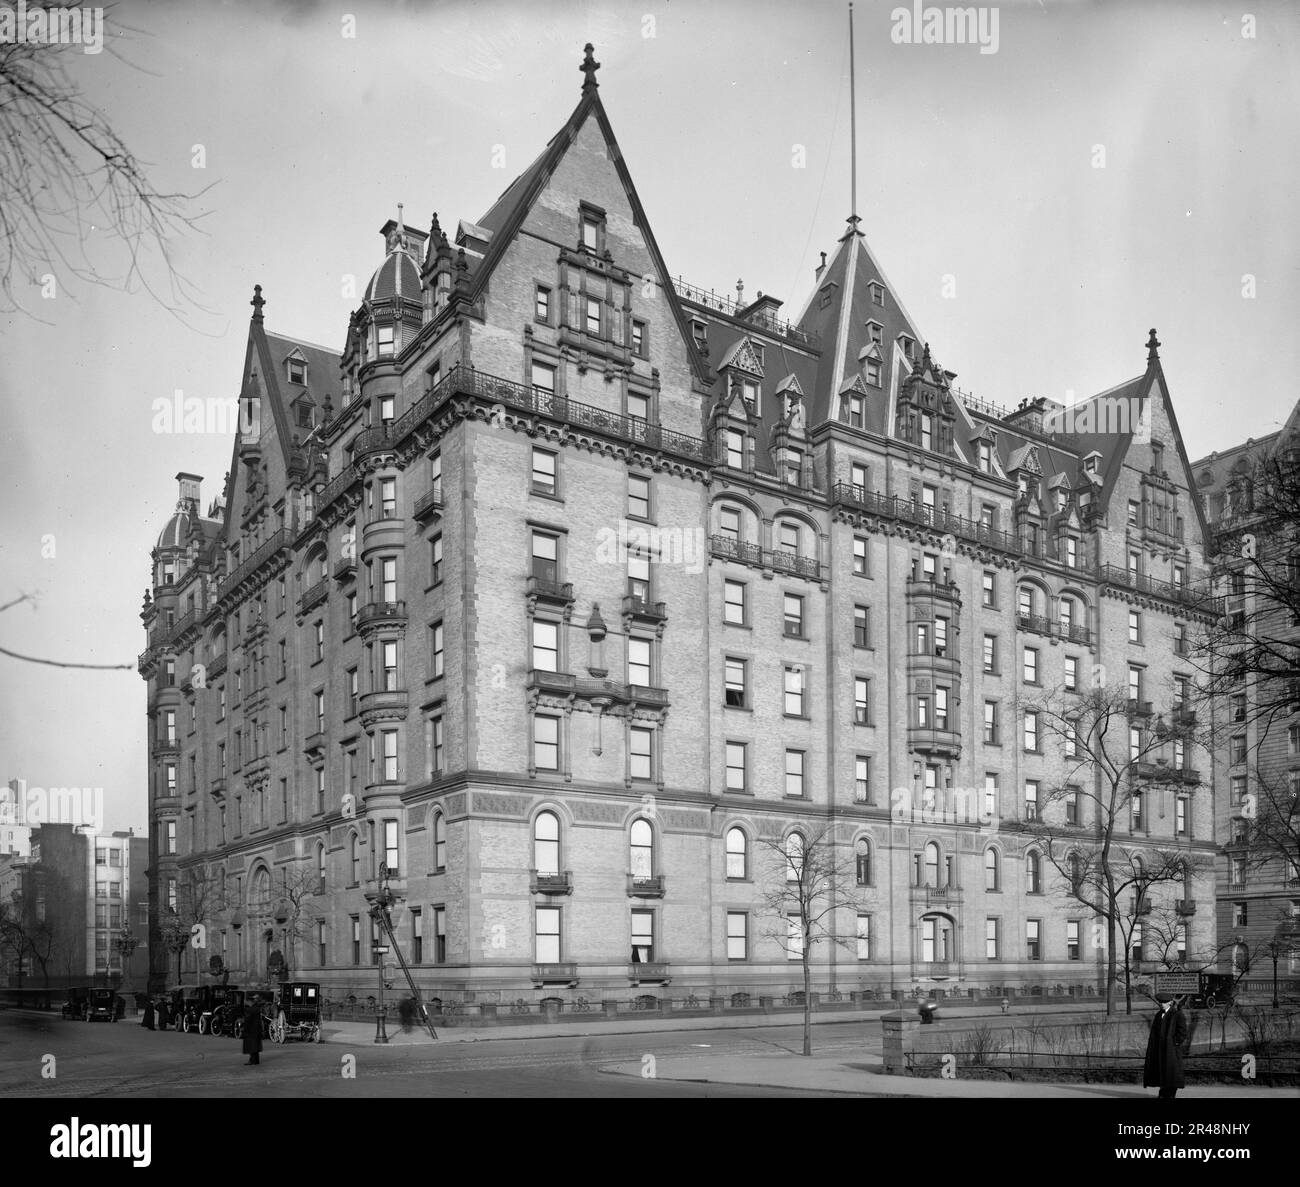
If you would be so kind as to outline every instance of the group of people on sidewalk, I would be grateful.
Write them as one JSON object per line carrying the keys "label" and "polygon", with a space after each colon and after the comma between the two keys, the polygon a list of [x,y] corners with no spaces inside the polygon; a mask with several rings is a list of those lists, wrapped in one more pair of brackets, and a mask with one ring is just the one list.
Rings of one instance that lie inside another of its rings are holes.
{"label": "group of people on sidewalk", "polygon": [[[248,1065],[256,1065],[260,1063],[259,1057],[262,1047],[263,1016],[260,1007],[255,1003],[249,1003],[244,1010],[242,1037],[242,1052],[249,1056]],[[150,1030],[166,1030],[169,1025],[179,1025],[175,1012],[166,997],[147,998],[142,1013],[141,1026]]]}

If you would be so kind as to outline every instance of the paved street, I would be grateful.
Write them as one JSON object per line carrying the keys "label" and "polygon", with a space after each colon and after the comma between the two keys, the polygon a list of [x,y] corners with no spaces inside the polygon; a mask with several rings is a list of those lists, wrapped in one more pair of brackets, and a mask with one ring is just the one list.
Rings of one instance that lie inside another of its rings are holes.
{"label": "paved street", "polygon": [[[821,1095],[813,1091],[695,1083],[613,1073],[614,1068],[650,1068],[666,1057],[688,1074],[697,1056],[748,1056],[797,1051],[801,1032],[797,1026],[672,1031],[536,1038],[510,1037],[474,1042],[454,1040],[376,1047],[369,1042],[265,1045],[259,1067],[248,1067],[235,1039],[143,1030],[135,1021],[90,1024],[19,1011],[0,1012],[0,1096],[60,1097],[358,1097],[780,1097]],[[848,1057],[878,1050],[878,1022],[824,1025],[814,1029],[816,1054]],[[42,1059],[47,1054],[55,1055],[55,1078],[41,1078]],[[355,1057],[356,1078],[343,1078],[346,1057]]]}

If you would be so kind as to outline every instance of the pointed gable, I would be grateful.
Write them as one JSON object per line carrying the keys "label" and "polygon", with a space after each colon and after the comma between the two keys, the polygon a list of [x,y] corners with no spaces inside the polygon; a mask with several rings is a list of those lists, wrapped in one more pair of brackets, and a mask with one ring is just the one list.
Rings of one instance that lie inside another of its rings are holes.
{"label": "pointed gable", "polygon": [[747,337],[741,337],[731,344],[720,360],[717,367],[719,371],[730,368],[758,378],[764,378],[764,369],[759,361],[751,339]]}

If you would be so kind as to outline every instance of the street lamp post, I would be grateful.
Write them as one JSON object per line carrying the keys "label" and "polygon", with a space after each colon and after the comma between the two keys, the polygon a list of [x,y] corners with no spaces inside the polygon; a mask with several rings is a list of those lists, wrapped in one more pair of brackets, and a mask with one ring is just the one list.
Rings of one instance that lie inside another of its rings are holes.
{"label": "street lamp post", "polygon": [[1284,945],[1279,940],[1275,938],[1268,941],[1267,948],[1272,960],[1273,969],[1272,992],[1272,1009],[1277,1010],[1279,1006],[1278,993],[1278,959],[1284,949]]}
{"label": "street lamp post", "polygon": [[379,991],[375,1044],[387,1044],[389,1040],[386,1030],[386,1007],[384,1001],[384,974],[382,957],[388,949],[377,941],[387,933],[386,921],[388,913],[396,899],[388,884],[388,870],[386,864],[381,864],[379,868],[378,890],[365,894],[371,905],[369,914],[374,924],[373,931],[372,949],[377,964]]}

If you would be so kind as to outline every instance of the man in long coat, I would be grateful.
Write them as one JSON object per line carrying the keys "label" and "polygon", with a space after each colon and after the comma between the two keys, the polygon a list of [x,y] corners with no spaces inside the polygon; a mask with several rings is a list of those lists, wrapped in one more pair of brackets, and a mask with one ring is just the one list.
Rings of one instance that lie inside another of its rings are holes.
{"label": "man in long coat", "polygon": [[249,1056],[248,1065],[256,1065],[260,1063],[259,1054],[262,1048],[262,1017],[260,1007],[256,1002],[250,1001],[246,1007],[244,1016],[242,1046],[243,1053]]}
{"label": "man in long coat", "polygon": [[142,1020],[141,1025],[145,1028],[155,1030],[155,1009],[152,997],[146,997],[144,1007],[142,1013]]}
{"label": "man in long coat", "polygon": [[1188,1038],[1188,1026],[1185,1016],[1172,995],[1163,993],[1157,995],[1158,1009],[1152,1020],[1146,1053],[1143,1083],[1145,1087],[1159,1087],[1159,1098],[1174,1099],[1177,1089],[1185,1087],[1182,1050]]}

